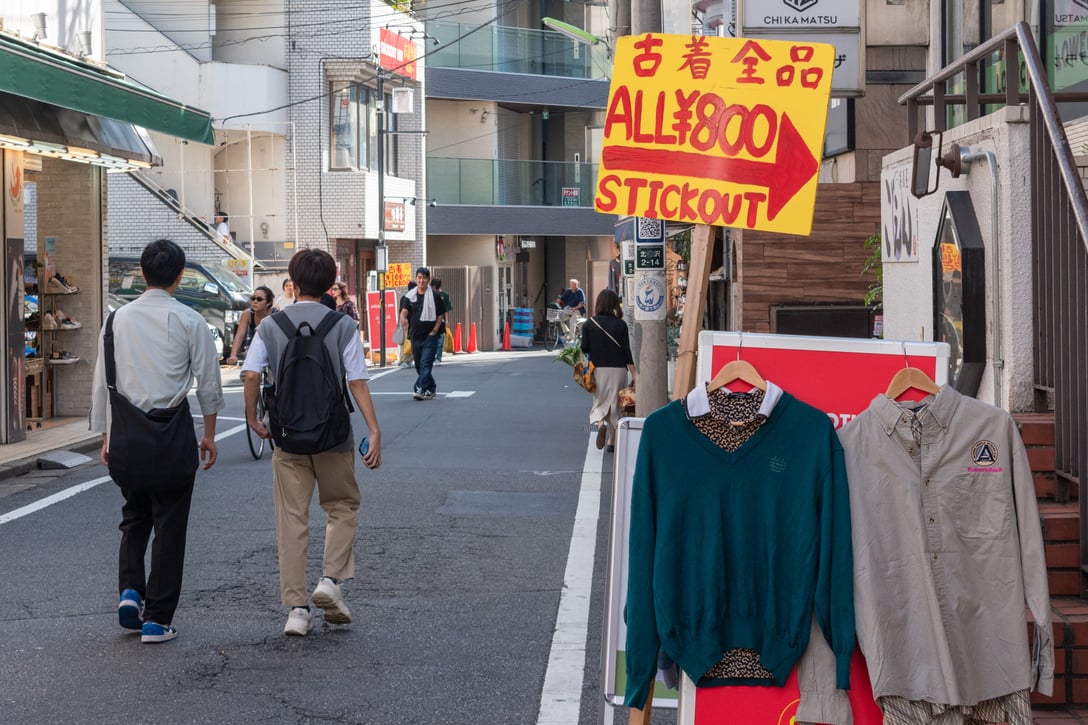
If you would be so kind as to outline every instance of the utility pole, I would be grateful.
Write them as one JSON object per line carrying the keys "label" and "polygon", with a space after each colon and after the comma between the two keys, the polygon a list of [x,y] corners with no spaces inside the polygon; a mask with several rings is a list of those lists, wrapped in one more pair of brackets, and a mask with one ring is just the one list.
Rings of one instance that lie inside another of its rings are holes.
{"label": "utility pole", "polygon": [[388,258],[385,236],[385,202],[384,197],[385,167],[385,137],[384,120],[385,106],[384,83],[384,71],[379,68],[377,75],[377,86],[376,103],[378,155],[376,168],[377,178],[378,215],[377,220],[377,245],[375,257],[377,271],[380,282],[379,297],[379,365],[384,368],[386,364],[386,277]]}
{"label": "utility pole", "polygon": [[[645,417],[668,402],[667,355],[666,335],[668,322],[664,319],[650,319],[635,322],[640,329],[637,372],[638,390],[636,401],[636,416]],[[630,0],[631,34],[659,33],[663,30],[660,0]],[[664,269],[639,273],[636,265],[636,285],[640,274],[659,277],[661,290],[665,288]],[[629,304],[628,309],[637,310],[637,298],[634,305]],[[636,287],[635,293],[636,299],[639,291]],[[663,226],[665,220],[659,220]]]}

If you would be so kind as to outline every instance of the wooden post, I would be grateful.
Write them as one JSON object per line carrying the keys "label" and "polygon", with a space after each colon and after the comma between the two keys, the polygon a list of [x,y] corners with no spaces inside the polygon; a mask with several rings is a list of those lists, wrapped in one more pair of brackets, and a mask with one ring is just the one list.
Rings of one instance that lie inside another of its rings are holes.
{"label": "wooden post", "polygon": [[694,386],[698,335],[702,328],[707,293],[709,272],[713,257],[713,241],[716,237],[717,227],[700,224],[695,226],[691,246],[684,312],[679,339],[677,363],[672,394],[672,399],[678,399],[687,395]]}
{"label": "wooden post", "polygon": [[652,690],[643,709],[630,708],[629,721],[629,725],[650,725],[651,720],[653,695]]}

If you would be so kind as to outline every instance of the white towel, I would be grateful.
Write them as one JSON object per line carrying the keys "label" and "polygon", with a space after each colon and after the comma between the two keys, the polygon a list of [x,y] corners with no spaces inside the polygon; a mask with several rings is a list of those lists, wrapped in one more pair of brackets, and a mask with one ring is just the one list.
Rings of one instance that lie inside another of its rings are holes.
{"label": "white towel", "polygon": [[[436,313],[434,301],[434,296],[431,292],[429,286],[424,297],[420,320],[425,322],[429,321],[432,322],[436,321]],[[417,301],[420,288],[416,287],[405,294],[409,301],[413,304]]]}

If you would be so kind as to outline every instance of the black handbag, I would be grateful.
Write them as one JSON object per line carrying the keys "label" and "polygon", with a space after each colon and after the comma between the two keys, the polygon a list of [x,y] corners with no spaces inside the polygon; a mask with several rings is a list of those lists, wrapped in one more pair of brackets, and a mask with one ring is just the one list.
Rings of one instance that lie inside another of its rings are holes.
{"label": "black handbag", "polygon": [[116,387],[116,371],[112,325],[114,312],[107,319],[103,339],[106,380],[111,411],[108,463],[108,470],[115,483],[128,490],[146,493],[179,489],[192,484],[199,463],[199,451],[188,400],[184,398],[178,406],[144,411],[132,404]]}

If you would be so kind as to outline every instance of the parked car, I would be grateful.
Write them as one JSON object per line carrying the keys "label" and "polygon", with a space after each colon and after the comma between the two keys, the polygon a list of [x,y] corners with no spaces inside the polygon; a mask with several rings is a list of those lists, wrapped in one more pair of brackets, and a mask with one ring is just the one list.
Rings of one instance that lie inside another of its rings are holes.
{"label": "parked car", "polygon": [[[174,295],[175,299],[198,311],[206,320],[223,358],[228,356],[236,327],[242,311],[249,308],[250,287],[224,266],[187,261],[180,283]],[[120,257],[111,257],[109,263],[108,292],[121,299],[131,300],[143,293],[146,289],[138,258]]]}

